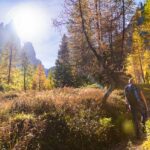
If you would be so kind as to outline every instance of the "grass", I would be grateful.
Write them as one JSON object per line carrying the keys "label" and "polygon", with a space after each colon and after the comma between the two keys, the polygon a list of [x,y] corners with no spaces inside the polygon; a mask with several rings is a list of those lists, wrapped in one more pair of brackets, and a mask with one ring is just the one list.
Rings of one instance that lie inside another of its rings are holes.
{"label": "grass", "polygon": [[[34,150],[38,149],[68,150],[72,149],[75,150],[79,149],[86,150],[98,150],[100,146],[102,149],[113,149],[116,145],[122,141],[127,141],[125,146],[127,146],[129,137],[132,137],[127,135],[122,131],[122,124],[127,117],[125,105],[123,91],[119,90],[114,91],[109,98],[106,106],[102,108],[100,105],[101,99],[103,95],[103,91],[96,88],[87,87],[89,88],[80,88],[76,89],[72,88],[55,89],[50,91],[38,92],[34,91],[15,93],[12,92],[8,93],[0,93],[0,149],[4,148],[9,150],[10,149],[19,149],[23,150],[25,149]],[[149,99],[149,90],[148,86],[144,87],[143,88],[146,95]],[[126,128],[127,132],[131,133],[130,128],[131,130],[129,123]]]}

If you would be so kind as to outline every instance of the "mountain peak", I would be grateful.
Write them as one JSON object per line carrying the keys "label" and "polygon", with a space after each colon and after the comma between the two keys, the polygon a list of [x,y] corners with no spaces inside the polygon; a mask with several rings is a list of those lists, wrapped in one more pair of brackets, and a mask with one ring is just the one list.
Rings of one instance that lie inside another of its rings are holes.
{"label": "mountain peak", "polygon": [[0,23],[0,53],[4,48],[5,50],[6,45],[9,43],[13,44],[14,46],[17,50],[18,56],[20,56],[24,51],[27,56],[29,60],[32,65],[37,66],[37,65],[42,63],[41,62],[40,60],[36,58],[36,53],[32,43],[30,42],[26,42],[23,47],[22,49],[21,46],[21,41],[14,27],[13,22],[9,22],[11,23],[4,25],[4,23]]}
{"label": "mountain peak", "polygon": [[35,50],[31,42],[26,42],[23,47],[23,52],[25,52],[31,64],[37,66],[37,65],[42,63],[41,62],[40,60],[36,58],[36,55]]}

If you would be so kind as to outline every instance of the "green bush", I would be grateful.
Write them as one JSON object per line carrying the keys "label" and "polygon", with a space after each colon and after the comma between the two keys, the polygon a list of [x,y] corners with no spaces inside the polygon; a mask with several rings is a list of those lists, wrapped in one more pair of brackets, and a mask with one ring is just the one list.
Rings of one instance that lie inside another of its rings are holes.
{"label": "green bush", "polygon": [[0,84],[0,91],[4,91],[4,88],[2,84]]}
{"label": "green bush", "polygon": [[107,143],[108,142],[110,144],[112,140],[113,139],[109,139],[113,137],[110,136],[114,136],[112,134],[112,130],[114,126],[112,122],[112,119],[110,118],[102,118],[100,119],[99,120],[99,126],[96,131],[97,137],[98,135],[99,140]]}
{"label": "green bush", "polygon": [[17,120],[19,121],[20,120],[26,120],[24,119],[30,120],[34,120],[35,118],[36,117],[32,114],[19,113],[21,114],[17,114],[12,117],[12,120],[18,121]]}
{"label": "green bush", "polygon": [[150,140],[146,140],[142,145],[143,150],[149,150],[150,146]]}
{"label": "green bush", "polygon": [[147,139],[143,144],[142,146],[143,150],[149,150],[150,146],[150,121],[149,119],[146,123],[146,127]]}
{"label": "green bush", "polygon": [[98,88],[103,89],[103,86],[100,84],[94,83],[96,84],[92,84],[88,83],[90,84],[86,84],[82,87],[94,88]]}
{"label": "green bush", "polygon": [[147,136],[150,140],[150,121],[149,119],[146,123],[146,130]]}
{"label": "green bush", "polygon": [[7,92],[10,91],[15,90],[12,85],[4,84],[1,86],[3,87],[3,91]]}

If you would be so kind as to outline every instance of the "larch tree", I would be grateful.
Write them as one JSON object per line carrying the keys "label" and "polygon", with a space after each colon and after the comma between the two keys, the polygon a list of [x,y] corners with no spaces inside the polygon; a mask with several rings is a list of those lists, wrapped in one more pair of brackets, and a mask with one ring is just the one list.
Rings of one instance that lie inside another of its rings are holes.
{"label": "larch tree", "polygon": [[50,70],[47,78],[47,89],[51,89],[50,90],[54,88],[55,86],[54,75]]}
{"label": "larch tree", "polygon": [[29,85],[29,81],[28,80],[30,75],[31,77],[31,65],[28,57],[24,49],[21,55],[21,64],[23,75],[23,88],[25,92],[29,86],[28,83]]}
{"label": "larch tree", "polygon": [[140,73],[141,77],[143,82],[145,83],[145,80],[143,66],[143,62],[142,62],[144,54],[143,43],[142,39],[139,34],[139,32],[136,27],[135,30],[133,34],[133,49],[135,57],[134,56],[135,60],[135,64],[136,63],[140,64],[138,65],[139,67],[138,66]]}
{"label": "larch tree", "polygon": [[[125,40],[125,28],[129,18],[131,12],[127,11],[133,6],[132,0],[130,1],[126,0],[122,1],[106,0],[107,1],[93,0],[92,1],[86,0],[66,0],[66,7],[65,5],[66,10],[67,22],[66,20],[67,26],[71,24],[71,29],[75,29],[78,28],[76,35],[83,35],[78,38],[84,37],[82,38],[83,43],[80,42],[79,44],[81,47],[80,43],[84,45],[83,51],[83,57],[89,50],[89,58],[94,58],[87,61],[86,66],[90,63],[95,66],[91,69],[95,68],[95,76],[92,74],[93,77],[97,76],[100,83],[109,87],[103,98],[103,105],[111,93],[114,89],[114,88],[118,86],[119,81],[121,78],[123,73],[122,73],[124,58],[121,54],[125,54],[125,49],[123,40]],[[116,46],[116,40],[118,37],[120,41],[118,46]],[[70,31],[69,29],[69,34],[73,34]],[[118,58],[122,58],[118,60]],[[127,19],[124,18],[127,17]]]}
{"label": "larch tree", "polygon": [[17,60],[16,55],[17,51],[15,47],[12,43],[8,43],[4,48],[1,53],[1,64],[0,64],[3,70],[2,72],[3,76],[2,74],[4,81],[4,83],[8,84],[9,86],[12,82],[13,71],[16,67],[16,64]]}
{"label": "larch tree", "polygon": [[0,71],[1,69],[0,74],[0,84],[6,84],[7,82],[8,67],[8,50],[6,49],[4,50],[2,50],[0,58]]}
{"label": "larch tree", "polygon": [[134,17],[133,18],[133,24],[132,43],[132,52],[127,58],[127,72],[133,76],[136,79],[137,83],[149,83],[150,75],[149,68],[150,70],[150,60],[149,62],[150,56],[150,39],[149,41],[150,31],[149,27],[150,25],[150,18],[149,20],[150,12],[150,1],[148,0],[147,0],[144,6],[141,3],[141,8],[138,8]]}
{"label": "larch tree", "polygon": [[12,66],[13,52],[13,47],[11,45],[9,48],[9,57],[8,61],[9,59],[8,72],[8,79],[7,83],[10,84],[11,80],[11,76]]}
{"label": "larch tree", "polygon": [[[91,60],[95,61],[94,60],[93,56],[90,50],[89,49],[87,42],[84,37],[84,35],[82,31],[81,20],[78,5],[74,5],[73,8],[74,6],[73,12],[70,12],[71,18],[72,21],[69,23],[67,27],[68,31],[68,43],[70,58],[69,56],[69,61],[71,65],[71,68],[74,80],[74,86],[79,86],[83,84],[86,80],[84,80],[88,77],[86,77],[89,72],[96,72],[92,69],[95,69],[94,64]],[[88,9],[88,5],[86,2],[84,6],[87,16],[87,27],[90,27],[91,22],[92,18],[90,18],[91,13],[93,13]],[[93,32],[88,29],[88,35],[91,36],[92,36]],[[88,62],[88,66],[87,64]]]}
{"label": "larch tree", "polygon": [[33,80],[32,87],[33,89],[41,91],[41,90],[45,90],[46,88],[46,81],[47,81],[44,69],[42,65],[43,64],[39,64],[37,67],[37,68],[34,75],[33,76]]}
{"label": "larch tree", "polygon": [[144,65],[144,69],[145,81],[147,84],[150,84],[150,51],[148,50],[146,50],[144,54],[144,63],[143,61]]}

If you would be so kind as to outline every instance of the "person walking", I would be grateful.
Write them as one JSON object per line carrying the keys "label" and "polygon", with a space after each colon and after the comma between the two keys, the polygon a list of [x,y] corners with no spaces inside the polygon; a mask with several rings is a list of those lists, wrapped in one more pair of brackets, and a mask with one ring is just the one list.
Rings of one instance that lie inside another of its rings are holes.
{"label": "person walking", "polygon": [[[139,89],[135,84],[133,78],[129,79],[128,85],[126,85],[124,92],[125,90],[125,97],[127,106],[129,111],[131,111],[132,116],[135,129],[136,136],[137,138],[141,138],[141,132],[140,123],[142,123],[142,127],[144,133],[145,131],[145,125],[147,118],[148,107],[147,104],[146,99],[142,91],[142,90]],[[139,117],[141,117],[141,121],[140,119]]]}

